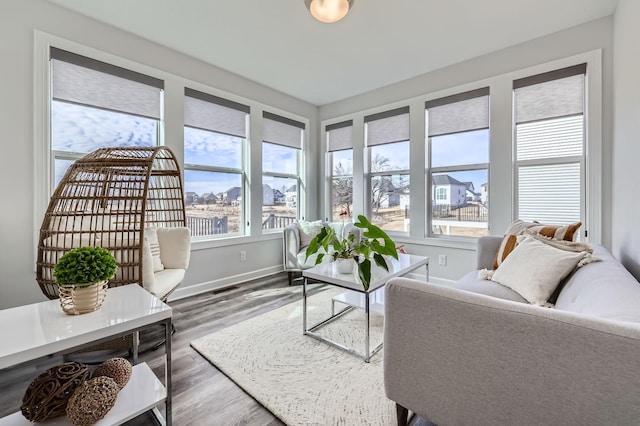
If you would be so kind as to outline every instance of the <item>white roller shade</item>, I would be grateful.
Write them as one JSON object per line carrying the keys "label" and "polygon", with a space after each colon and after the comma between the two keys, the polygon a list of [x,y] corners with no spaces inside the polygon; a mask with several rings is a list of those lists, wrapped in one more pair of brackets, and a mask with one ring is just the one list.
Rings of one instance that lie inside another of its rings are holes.
{"label": "white roller shade", "polygon": [[536,220],[542,223],[559,224],[570,224],[580,221],[581,189],[581,170],[580,163],[547,165],[533,166],[522,166],[518,168],[518,217],[524,220],[531,221]]}
{"label": "white roller shade", "polygon": [[52,94],[54,100],[73,103],[150,118],[155,119],[161,119],[161,92],[163,88],[163,81],[138,73],[68,52],[52,48],[51,53],[52,83]]}
{"label": "white roller shade", "polygon": [[290,147],[298,149],[302,149],[302,139],[303,135],[302,131],[306,126],[302,123],[266,112],[263,112],[263,141],[271,143]]}
{"label": "white roller shade", "polygon": [[516,149],[518,161],[560,157],[581,156],[583,152],[584,138],[584,119],[582,115],[578,115],[547,120],[524,123],[516,126]]}
{"label": "white roller shade", "polygon": [[190,89],[185,89],[185,126],[246,138],[246,118],[250,107],[240,104]]}
{"label": "white roller shade", "polygon": [[431,137],[489,128],[489,88],[485,88],[449,97],[427,102],[426,107],[428,111],[428,136]]}
{"label": "white roller shade", "polygon": [[329,152],[351,149],[353,147],[352,140],[352,132],[353,128],[352,121],[349,121],[340,123],[326,127],[327,136],[327,143]]}
{"label": "white roller shade", "polygon": [[405,107],[394,110],[368,116],[364,118],[366,124],[367,146],[373,146],[410,140],[410,126],[409,107]]}

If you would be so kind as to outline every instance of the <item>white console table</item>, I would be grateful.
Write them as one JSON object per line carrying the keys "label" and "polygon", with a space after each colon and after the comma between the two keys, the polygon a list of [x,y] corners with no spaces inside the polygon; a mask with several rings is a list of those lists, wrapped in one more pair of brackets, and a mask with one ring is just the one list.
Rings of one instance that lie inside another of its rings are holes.
{"label": "white console table", "polygon": [[[145,363],[137,364],[137,354],[134,353],[134,367],[131,380],[120,392],[113,408],[97,425],[119,425],[151,409],[160,422],[171,426],[171,322],[172,312],[170,307],[138,285],[127,285],[109,289],[104,304],[97,311],[80,315],[66,315],[61,308],[58,299],[4,310],[0,310],[0,343],[0,369],[6,369],[44,356],[67,353],[121,336],[133,334],[154,324],[163,324],[165,329],[165,352],[166,356],[164,386]],[[18,412],[0,419],[0,426],[33,425]],[[45,425],[65,425],[70,424],[65,417],[46,421]],[[165,414],[163,419],[156,407],[164,401],[165,405]]]}

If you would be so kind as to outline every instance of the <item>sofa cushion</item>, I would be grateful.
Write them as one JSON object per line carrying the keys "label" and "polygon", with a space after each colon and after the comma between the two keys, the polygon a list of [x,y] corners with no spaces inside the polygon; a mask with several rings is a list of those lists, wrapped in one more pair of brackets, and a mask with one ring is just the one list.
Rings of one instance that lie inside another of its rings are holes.
{"label": "sofa cushion", "polygon": [[493,281],[485,280],[478,278],[478,271],[471,271],[458,280],[452,287],[462,290],[495,297],[501,299],[514,301],[524,303],[529,303],[521,295],[509,288],[503,285]]}
{"label": "sofa cushion", "polygon": [[[321,246],[318,250],[319,251],[309,256],[308,260],[306,257],[306,251],[304,250],[300,251],[297,255],[297,259],[300,269],[307,269],[313,267],[319,254],[324,254],[325,252]],[[322,262],[327,262],[332,260],[332,256],[324,256]]]}
{"label": "sofa cushion", "polygon": [[565,278],[588,253],[565,250],[552,246],[531,236],[524,236],[517,246],[493,274],[492,280],[511,288],[531,303],[542,306],[546,304],[548,300],[561,280]]}
{"label": "sofa cushion", "polygon": [[556,301],[556,308],[572,312],[590,315],[606,319],[636,322],[640,323],[640,284],[608,250],[600,245],[593,244],[593,255],[601,260],[578,269],[568,278]]}

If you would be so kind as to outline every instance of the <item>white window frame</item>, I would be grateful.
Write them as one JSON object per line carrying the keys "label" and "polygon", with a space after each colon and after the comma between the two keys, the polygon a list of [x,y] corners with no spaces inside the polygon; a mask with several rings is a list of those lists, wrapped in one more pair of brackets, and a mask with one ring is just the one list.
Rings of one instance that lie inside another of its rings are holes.
{"label": "white window frame", "polygon": [[[246,209],[247,203],[245,199],[248,192],[247,184],[248,178],[246,171],[247,157],[247,146],[249,139],[249,127],[251,119],[251,114],[249,111],[246,115],[245,128],[246,126],[246,137],[242,139],[241,150],[241,164],[239,168],[234,168],[204,165],[195,163],[184,163],[183,167],[184,171],[197,171],[236,174],[241,177],[242,202],[240,206],[239,229],[237,232],[229,232],[222,234],[216,234],[200,236],[193,236],[192,239],[199,240],[217,239],[238,236],[243,236],[247,230],[246,224]],[[217,95],[207,92],[202,92],[216,97],[221,97]],[[203,130],[213,133],[219,133],[212,130]],[[186,88],[196,90],[188,85]],[[183,125],[184,130],[187,126]]]}
{"label": "white window frame", "polygon": [[[368,212],[368,175],[366,169],[369,162],[364,144],[364,124],[363,117],[410,104],[411,130],[411,227],[409,236],[398,236],[398,242],[473,250],[477,247],[475,239],[436,238],[428,237],[425,225],[420,224],[428,213],[426,207],[431,201],[431,189],[424,178],[426,165],[425,145],[426,135],[424,102],[482,87],[489,87],[491,95],[490,110],[490,157],[488,182],[491,188],[488,201],[489,209],[489,235],[502,235],[504,231],[516,217],[513,172],[512,81],[516,79],[586,62],[588,69],[586,91],[586,108],[585,199],[585,228],[590,242],[600,243],[602,237],[602,54],[601,48],[557,60],[475,81],[471,81],[457,86],[375,107],[326,119],[321,124],[323,128],[329,124],[353,119],[354,173],[354,212]],[[330,194],[329,181],[325,180],[324,212],[329,212]],[[321,141],[326,144],[326,136],[323,129]]]}

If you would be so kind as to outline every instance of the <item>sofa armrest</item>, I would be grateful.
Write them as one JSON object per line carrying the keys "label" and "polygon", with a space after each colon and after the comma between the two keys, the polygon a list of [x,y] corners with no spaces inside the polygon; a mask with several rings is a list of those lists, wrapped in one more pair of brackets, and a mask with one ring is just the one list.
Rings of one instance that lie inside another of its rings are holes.
{"label": "sofa armrest", "polygon": [[297,256],[300,250],[300,237],[298,225],[296,223],[292,223],[283,228],[283,261],[285,270],[299,268]]}
{"label": "sofa armrest", "polygon": [[384,358],[385,390],[388,398],[438,424],[563,424],[570,425],[593,424],[636,424],[640,414],[640,346],[640,328],[638,324],[600,320],[581,315],[509,301],[405,278],[394,278],[387,283],[385,299]]}
{"label": "sofa armrest", "polygon": [[190,230],[186,227],[173,227],[169,228],[158,228],[157,232],[160,249],[160,255],[163,265],[168,269],[187,269],[190,263],[191,241]]}
{"label": "sofa armrest", "polygon": [[483,236],[478,239],[477,248],[477,269],[493,269],[496,256],[501,244],[503,237],[493,236]]}

